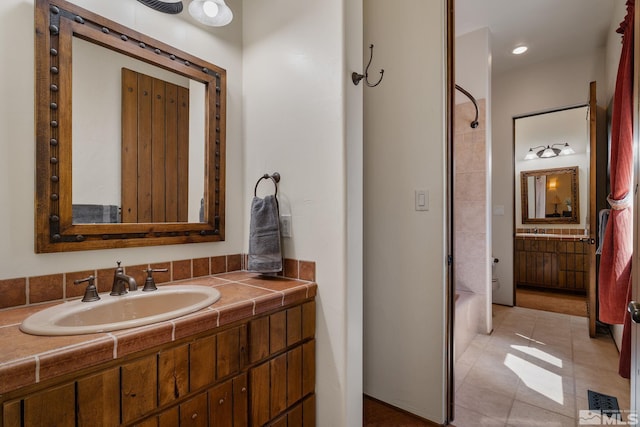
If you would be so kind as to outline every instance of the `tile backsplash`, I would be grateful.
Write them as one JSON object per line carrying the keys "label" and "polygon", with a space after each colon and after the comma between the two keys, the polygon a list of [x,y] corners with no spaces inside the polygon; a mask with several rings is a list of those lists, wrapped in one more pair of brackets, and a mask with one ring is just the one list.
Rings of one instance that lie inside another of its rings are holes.
{"label": "tile backsplash", "polygon": [[581,228],[549,228],[531,227],[529,228],[517,228],[515,233],[536,233],[544,236],[544,234],[551,234],[574,235],[585,235],[585,230]]}
{"label": "tile backsplash", "polygon": [[[0,279],[0,309],[3,309],[79,297],[83,295],[86,284],[75,285],[73,281],[93,275],[96,279],[96,283],[99,292],[106,292],[111,289],[115,264],[113,268],[99,269],[60,273],[38,276]],[[145,270],[149,268],[156,269],[167,269],[167,272],[155,272],[153,276],[157,284],[173,281],[205,276],[234,271],[243,270],[247,264],[247,254],[232,254],[218,256],[168,261],[138,265],[124,266],[125,273],[134,277],[139,286],[143,286],[146,276]],[[283,270],[280,275],[285,277],[309,281],[315,281],[315,262],[290,259],[284,259]]]}

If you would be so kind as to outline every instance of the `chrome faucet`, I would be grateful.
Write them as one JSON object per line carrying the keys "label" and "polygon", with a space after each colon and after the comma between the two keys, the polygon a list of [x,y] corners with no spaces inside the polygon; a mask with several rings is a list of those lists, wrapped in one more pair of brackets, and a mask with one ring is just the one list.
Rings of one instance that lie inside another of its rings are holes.
{"label": "chrome faucet", "polygon": [[132,277],[125,274],[120,261],[117,261],[117,267],[114,273],[114,279],[110,295],[116,296],[123,295],[127,293],[127,285],[129,291],[137,291],[137,285],[136,280]]}

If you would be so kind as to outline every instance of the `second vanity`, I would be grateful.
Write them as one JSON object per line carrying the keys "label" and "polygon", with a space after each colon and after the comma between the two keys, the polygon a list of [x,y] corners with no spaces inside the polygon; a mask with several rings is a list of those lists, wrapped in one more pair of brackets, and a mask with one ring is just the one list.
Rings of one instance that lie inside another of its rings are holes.
{"label": "second vanity", "polygon": [[317,286],[314,282],[279,277],[268,278],[242,271],[228,273],[174,282],[166,285],[194,285],[215,287],[221,294],[220,300],[211,306],[190,314],[150,325],[110,332],[70,336],[34,336],[20,332],[19,325],[28,316],[53,304],[10,309],[0,313],[0,400],[2,407],[2,426],[186,426],[315,426],[315,298]]}
{"label": "second vanity", "polygon": [[585,295],[589,281],[589,243],[584,235],[572,234],[519,232],[515,234],[514,249],[514,278],[516,286],[543,289],[549,289]]}

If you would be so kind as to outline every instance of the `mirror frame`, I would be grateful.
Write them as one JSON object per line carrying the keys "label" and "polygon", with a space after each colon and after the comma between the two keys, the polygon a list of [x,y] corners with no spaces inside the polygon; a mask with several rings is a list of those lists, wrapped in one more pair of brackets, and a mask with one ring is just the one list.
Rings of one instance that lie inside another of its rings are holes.
{"label": "mirror frame", "polygon": [[[579,184],[578,165],[572,167],[568,167],[538,170],[529,170],[520,172],[521,191],[521,196],[522,224],[572,224],[579,223]],[[572,203],[572,215],[568,217],[536,218],[528,218],[528,191],[527,178],[531,176],[535,177],[545,175],[558,175],[560,174],[570,174],[571,181]]]}
{"label": "mirror frame", "polygon": [[[35,251],[39,253],[220,241],[224,240],[225,222],[225,156],[226,126],[226,70],[63,0],[36,0],[35,19],[36,188],[35,203]],[[205,84],[205,185],[206,203],[203,223],[150,223],[72,224],[72,95],[72,40],[74,36],[198,81]]]}

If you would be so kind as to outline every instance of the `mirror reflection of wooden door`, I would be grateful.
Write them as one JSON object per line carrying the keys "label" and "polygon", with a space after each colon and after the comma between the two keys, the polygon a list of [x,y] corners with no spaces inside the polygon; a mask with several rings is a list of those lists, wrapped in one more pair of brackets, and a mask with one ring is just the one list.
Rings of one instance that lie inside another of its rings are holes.
{"label": "mirror reflection of wooden door", "polygon": [[122,67],[122,223],[174,222],[188,222],[189,166],[188,162],[189,144],[189,89],[149,76]]}

